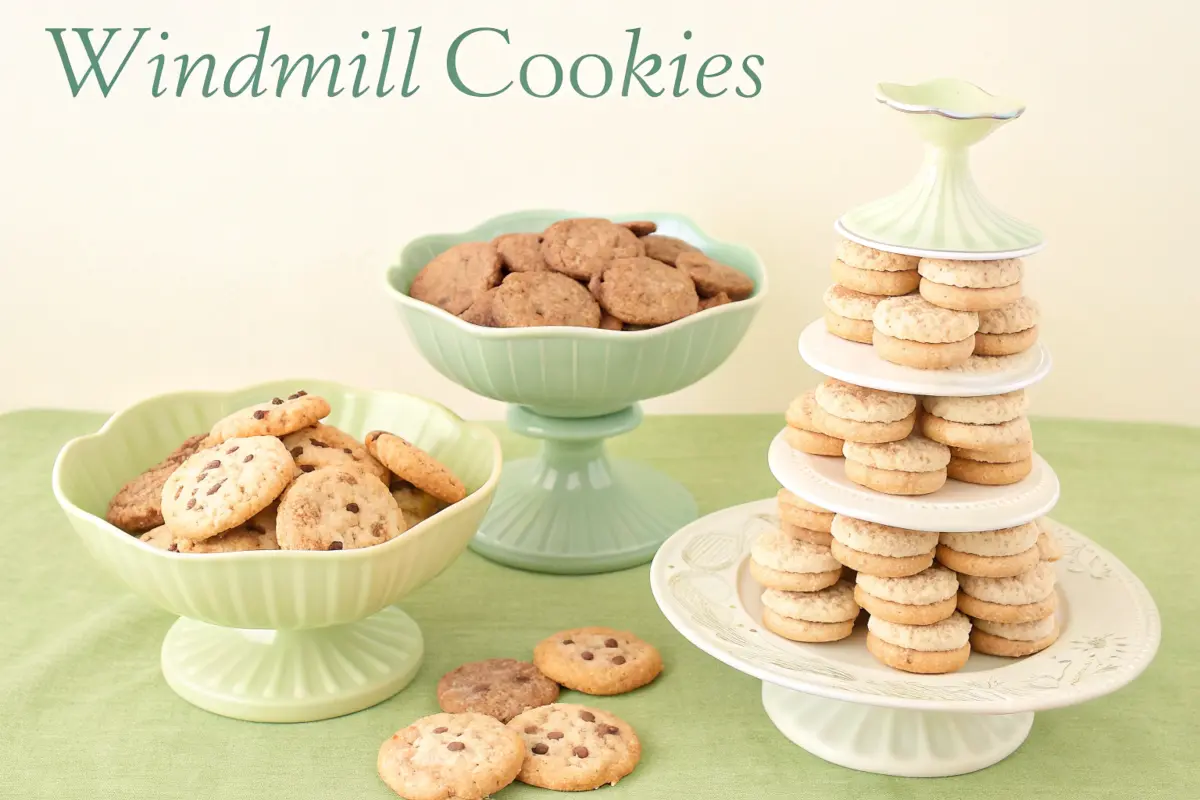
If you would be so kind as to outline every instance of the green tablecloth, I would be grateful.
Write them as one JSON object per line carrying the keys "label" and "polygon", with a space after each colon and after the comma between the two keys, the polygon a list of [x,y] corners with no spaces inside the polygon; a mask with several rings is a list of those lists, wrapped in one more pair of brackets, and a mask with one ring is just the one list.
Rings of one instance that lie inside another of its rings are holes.
{"label": "green tablecloth", "polygon": [[[603,796],[649,798],[951,798],[1089,797],[1145,800],[1200,797],[1197,706],[1200,682],[1196,527],[1200,511],[1200,429],[1036,420],[1037,445],[1062,478],[1063,498],[1054,515],[1110,548],[1146,582],[1162,612],[1164,635],[1158,658],[1140,679],[1119,693],[1081,706],[1039,714],[1028,742],[1010,759],[975,775],[929,781],[897,779],[858,773],[827,764],[792,745],[773,729],[759,705],[760,683],[699,652],[668,625],[651,599],[646,566],[611,575],[567,578],[528,574],[492,565],[471,553],[402,604],[425,631],[428,655],[414,684],[375,709],[314,724],[275,726],[234,721],[199,711],[170,692],[158,670],[159,645],[173,618],[137,599],[91,561],[52,498],[49,475],[56,452],[67,439],[96,429],[105,417],[90,413],[20,412],[0,420],[0,797],[72,799],[288,800],[388,798],[373,766],[380,741],[415,718],[437,710],[433,688],[440,674],[465,661],[501,656],[528,658],[534,642],[557,629],[592,624],[631,628],[661,648],[667,669],[658,682],[633,694],[596,701],[634,724],[644,743],[644,759],[635,773]],[[773,494],[776,486],[766,466],[765,447],[780,424],[777,416],[652,418],[612,447],[619,454],[642,457],[687,483],[705,512]],[[549,794],[516,784],[500,795],[513,800]],[[524,455],[533,445],[505,437],[508,456]]]}

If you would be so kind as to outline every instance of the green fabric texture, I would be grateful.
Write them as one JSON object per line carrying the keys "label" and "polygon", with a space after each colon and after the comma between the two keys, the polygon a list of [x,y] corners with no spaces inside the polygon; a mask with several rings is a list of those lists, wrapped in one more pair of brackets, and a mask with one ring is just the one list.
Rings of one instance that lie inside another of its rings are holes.
{"label": "green fabric texture", "polygon": [[[641,734],[644,758],[634,774],[602,794],[614,798],[923,798],[1191,798],[1200,797],[1200,763],[1196,760],[1200,640],[1195,530],[1200,508],[1200,429],[1035,419],[1037,447],[1059,474],[1064,495],[1053,515],[1116,553],[1148,585],[1163,615],[1163,641],[1158,657],[1138,681],[1118,693],[1081,706],[1038,714],[1029,740],[1010,759],[974,775],[934,780],[909,780],[862,774],[825,763],[790,743],[772,727],[759,704],[760,683],[701,653],[667,625],[650,596],[647,566],[589,578],[546,576],[505,569],[467,552],[451,569],[401,604],[423,628],[428,655],[415,682],[388,702],[348,717],[311,724],[267,725],[228,720],[194,708],[170,692],[158,670],[159,646],[173,618],[140,600],[95,567],[52,497],[49,475],[56,453],[67,439],[97,429],[105,417],[96,413],[29,411],[0,418],[0,797],[96,800],[143,798],[291,800],[392,797],[374,773],[377,748],[389,734],[437,708],[434,687],[440,675],[463,662],[490,657],[529,658],[535,642],[557,630],[586,624],[629,628],[660,647],[667,667],[655,684],[624,696],[591,699],[566,691],[562,700],[592,702],[627,719]],[[777,416],[649,417],[638,430],[612,443],[614,454],[642,458],[689,485],[704,512],[772,495],[777,487],[766,466],[766,446],[781,424]],[[498,796],[511,800],[551,795],[516,783]],[[529,454],[535,445],[504,435],[508,458]]]}

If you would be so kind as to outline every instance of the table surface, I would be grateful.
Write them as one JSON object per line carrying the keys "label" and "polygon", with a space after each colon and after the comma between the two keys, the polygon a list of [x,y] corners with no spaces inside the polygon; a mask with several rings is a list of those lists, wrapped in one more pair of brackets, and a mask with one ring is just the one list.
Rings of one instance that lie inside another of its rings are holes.
{"label": "table surface", "polygon": [[[417,717],[437,711],[434,687],[439,676],[460,663],[490,657],[529,658],[535,642],[556,630],[588,624],[629,628],[660,647],[667,667],[658,681],[640,691],[594,702],[629,720],[643,738],[643,762],[631,776],[602,794],[614,798],[923,798],[1192,798],[1200,796],[1196,755],[1200,638],[1195,536],[1200,502],[1200,429],[1035,419],[1037,447],[1058,472],[1064,496],[1053,515],[1115,552],[1147,584],[1161,610],[1164,632],[1159,656],[1139,680],[1118,693],[1084,705],[1038,714],[1031,736],[1015,755],[984,772],[949,779],[909,780],[858,773],[826,763],[790,744],[770,725],[759,703],[760,684],[700,652],[669,627],[651,598],[647,566],[598,577],[541,576],[496,566],[468,552],[451,569],[401,603],[423,628],[428,652],[418,677],[405,691],[377,707],[339,719],[300,725],[265,725],[228,720],[194,708],[170,692],[158,668],[159,646],[173,618],[140,600],[93,564],[53,499],[49,475],[60,445],[101,425],[104,414],[31,410],[0,416],[0,790],[0,798],[143,798],[291,800],[392,797],[374,773],[379,742]],[[782,423],[777,416],[655,417],[611,445],[615,455],[640,457],[688,484],[704,513],[773,494],[777,487],[766,466],[765,448]],[[527,455],[534,444],[503,433],[507,457]],[[516,783],[499,795],[510,800],[551,795]],[[585,700],[565,691],[563,701]]]}

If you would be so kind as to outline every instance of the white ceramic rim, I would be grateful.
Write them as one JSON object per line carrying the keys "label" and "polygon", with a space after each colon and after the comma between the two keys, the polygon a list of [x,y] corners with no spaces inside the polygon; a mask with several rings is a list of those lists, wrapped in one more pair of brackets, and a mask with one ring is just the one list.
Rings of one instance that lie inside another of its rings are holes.
{"label": "white ceramic rim", "polygon": [[[419,396],[386,390],[355,387],[328,380],[312,378],[292,379],[284,378],[225,391],[205,390],[168,392],[145,398],[111,415],[98,431],[69,440],[58,452],[52,470],[52,488],[57,502],[69,514],[92,523],[96,523],[111,537],[121,540],[124,544],[144,548],[157,557],[168,559],[202,559],[206,561],[264,559],[280,560],[314,558],[366,559],[375,557],[403,541],[426,535],[440,522],[462,513],[482,502],[489,502],[499,481],[503,465],[502,450],[498,437],[484,425],[465,420],[442,404]],[[364,394],[386,394],[412,398],[437,409],[463,427],[483,434],[492,446],[493,469],[484,483],[465,498],[406,531],[404,535],[373,547],[345,549],[338,551],[271,550],[219,553],[188,553],[167,551],[148,544],[114,526],[105,519],[83,510],[68,499],[61,487],[62,464],[68,452],[80,442],[104,436],[123,418],[145,404],[182,396],[228,397],[237,394],[250,393],[281,384],[300,386],[320,384],[349,392]]]}
{"label": "white ceramic rim", "polygon": [[837,220],[834,226],[835,231],[838,235],[862,245],[878,250],[911,256],[964,261],[987,260],[996,260],[1027,257],[1035,254],[1047,247],[1044,239],[1036,244],[1023,248],[1001,251],[962,251],[919,248],[877,241],[853,232],[844,224],[845,216]]}
{"label": "white ceramic rim", "polygon": [[827,376],[869,388],[926,396],[980,396],[1006,393],[1031,386],[1047,377],[1053,365],[1049,351],[1039,340],[1033,347],[1013,358],[1025,358],[1014,368],[990,372],[967,373],[942,370],[923,370],[892,363],[878,356],[872,345],[848,341],[829,333],[822,318],[809,324],[801,333],[797,345],[800,356],[809,366]]}
{"label": "white ceramic rim", "polygon": [[[838,647],[856,648],[855,661],[864,661],[861,634],[839,644],[792,643],[762,629],[761,623],[747,612],[737,588],[748,554],[749,544],[763,525],[776,523],[774,497],[720,510],[686,526],[663,543],[650,568],[651,591],[668,622],[695,646],[734,669],[785,689],[872,706],[923,711],[1004,714],[1053,709],[1078,704],[1113,692],[1137,678],[1151,662],[1161,641],[1161,621],[1154,600],[1140,580],[1112,554],[1066,526],[1051,523],[1068,556],[1056,566],[1066,619],[1058,642],[1040,653],[1012,661],[974,654],[971,658],[989,668],[935,676],[912,675],[885,667],[866,656],[868,666],[836,659]],[[714,587],[729,589],[723,606],[710,601],[690,610],[672,584],[689,582],[690,572]],[[1119,619],[1128,629],[1089,639],[1089,632],[1117,624]],[[1084,580],[1106,580],[1103,589],[1083,585]],[[1083,594],[1090,602],[1071,602],[1072,594]],[[710,562],[703,567],[688,567],[688,560]],[[732,533],[713,532],[724,524]]]}
{"label": "white ceramic rim", "polygon": [[1007,486],[983,486],[948,480],[943,488],[931,494],[913,497],[884,494],[856,485],[845,476],[843,458],[808,454],[791,447],[784,438],[785,427],[772,441],[768,453],[768,464],[776,479],[790,491],[811,503],[835,512],[882,524],[916,530],[944,532],[969,532],[993,530],[1020,525],[1047,514],[1056,504],[1060,494],[1059,479],[1047,462],[1035,453],[1030,475],[1018,483]]}

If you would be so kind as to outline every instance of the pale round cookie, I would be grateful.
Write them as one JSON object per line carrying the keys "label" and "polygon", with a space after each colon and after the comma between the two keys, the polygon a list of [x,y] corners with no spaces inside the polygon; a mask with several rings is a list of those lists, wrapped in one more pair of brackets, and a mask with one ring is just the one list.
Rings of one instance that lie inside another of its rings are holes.
{"label": "pale round cookie", "polygon": [[368,452],[396,475],[445,503],[452,504],[461,501],[467,494],[464,485],[449,469],[429,454],[401,437],[386,431],[375,430],[367,434],[365,441]]}
{"label": "pale round cookie", "polygon": [[302,472],[310,472],[316,469],[331,466],[360,468],[374,476],[386,485],[390,482],[391,476],[389,471],[366,451],[365,446],[350,434],[333,426],[319,423],[281,437],[293,459]]}
{"label": "pale round cookie", "polygon": [[831,311],[825,311],[824,318],[826,328],[831,334],[850,341],[865,344],[871,344],[874,330],[872,321],[856,320],[840,316]]}
{"label": "pale round cookie", "polygon": [[788,425],[783,432],[784,441],[794,449],[814,455],[831,456],[840,456],[844,440],[794,427]]}
{"label": "pale round cookie", "polygon": [[764,608],[762,614],[762,623],[765,628],[788,640],[807,643],[822,643],[836,641],[849,637],[853,632],[855,624],[854,620],[831,623],[811,621],[783,616],[768,608]]}
{"label": "pale round cookie", "polygon": [[548,267],[571,278],[586,281],[601,272],[618,259],[642,256],[645,251],[644,240],[640,239],[629,229],[615,224],[608,220],[595,218],[565,219],[554,223],[543,232],[542,255]]}
{"label": "pale round cookie", "polygon": [[899,271],[909,271],[917,269],[920,259],[919,257],[878,250],[847,239],[840,239],[836,245],[835,254],[837,258],[850,266],[861,269],[892,272]]}
{"label": "pale round cookie", "polygon": [[833,541],[832,536],[829,532],[811,529],[791,524],[786,521],[781,521],[780,528],[785,534],[793,538],[801,540],[825,547],[829,547]]}
{"label": "pale round cookie", "polygon": [[928,413],[921,419],[921,431],[924,436],[933,441],[949,446],[976,450],[1012,446],[1032,441],[1032,432],[1027,418],[1022,416],[1002,423],[990,424],[969,424],[950,421]]}
{"label": "pale round cookie", "polygon": [[592,695],[615,695],[631,691],[652,682],[662,670],[662,659],[657,649],[629,632],[603,627],[585,627],[561,631],[543,640],[534,649],[533,662],[547,677],[568,688]]}
{"label": "pale round cookie", "polygon": [[967,363],[973,354],[975,340],[973,336],[958,342],[946,343],[927,343],[891,337],[883,333],[876,328],[873,332],[871,342],[877,355],[886,361],[919,369],[946,369]]}
{"label": "pale round cookie", "polygon": [[1042,560],[1052,562],[1060,560],[1064,554],[1061,546],[1053,534],[1052,530],[1045,517],[1036,519],[1035,523],[1039,530],[1037,545],[1041,554]]}
{"label": "pale round cookie", "polygon": [[804,592],[814,592],[834,585],[841,579],[843,572],[840,564],[836,569],[819,572],[790,572],[765,566],[751,558],[749,562],[749,572],[754,579],[765,588],[773,588],[785,591]]}
{"label": "pale round cookie", "polygon": [[832,378],[827,378],[815,388],[815,399],[818,407],[833,416],[847,420],[866,423],[887,423],[907,419],[914,411],[917,404],[914,395],[867,388]]}
{"label": "pale round cookie", "polygon": [[947,478],[978,485],[1010,485],[1020,482],[1032,472],[1032,458],[1010,463],[986,463],[952,457],[947,467]]}
{"label": "pale round cookie", "polygon": [[754,281],[742,271],[717,261],[701,253],[681,253],[675,262],[675,267],[692,278],[697,292],[701,298],[710,298],[724,293],[732,302],[749,298],[755,287]]}
{"label": "pale round cookie", "polygon": [[901,577],[914,575],[927,569],[933,564],[934,556],[933,551],[920,555],[905,557],[893,557],[861,552],[846,546],[835,538],[831,545],[831,552],[839,562],[859,573],[884,577]]}
{"label": "pale round cookie", "polygon": [[917,267],[919,274],[929,281],[944,285],[966,288],[985,289],[1011,286],[1020,282],[1023,276],[1023,263],[1021,259],[1009,259],[986,261],[961,261],[942,259],[921,258]]}
{"label": "pale round cookie", "polygon": [[965,288],[941,284],[922,278],[919,287],[919,294],[929,302],[940,307],[958,311],[975,312],[999,308],[1009,305],[1022,296],[1022,285],[1018,283],[1010,286],[995,288]]}
{"label": "pale round cookie", "polygon": [[1055,635],[1058,627],[1057,620],[1053,615],[1039,620],[1021,623],[1004,623],[982,620],[974,622],[974,629],[991,635],[1014,641],[1035,642]]}
{"label": "pale round cookie", "polygon": [[910,472],[875,468],[847,458],[844,464],[845,474],[849,480],[872,490],[887,494],[906,496],[915,496],[933,493],[944,486],[948,474],[945,469],[928,472]]}
{"label": "pale round cookie", "polygon": [[1009,334],[989,334],[977,332],[974,339],[974,354],[982,356],[1007,356],[1021,353],[1031,348],[1038,341],[1038,327],[1032,327],[1020,332]]}
{"label": "pale round cookie", "polygon": [[833,260],[831,267],[831,276],[834,283],[864,294],[893,297],[909,294],[919,287],[920,277],[916,270],[896,271],[885,271],[865,269],[853,267],[840,260]]}
{"label": "pale round cookie", "polygon": [[875,308],[886,296],[872,295],[858,292],[835,283],[830,285],[823,294],[823,301],[828,311],[840,317],[853,321],[864,321],[871,324]]}
{"label": "pale round cookie", "polygon": [[199,541],[180,540],[176,544],[177,552],[210,554],[215,553],[243,552],[280,549],[277,539],[277,507],[273,504],[242,524],[215,536]]}
{"label": "pale round cookie", "polygon": [[1030,460],[1033,454],[1033,441],[1026,441],[1007,446],[978,449],[950,447],[951,457],[959,459],[994,464],[1007,464]]}
{"label": "pale round cookie", "polygon": [[906,557],[932,554],[940,538],[938,533],[913,530],[890,526],[838,514],[834,518],[831,529],[832,537],[845,546],[864,553],[893,557]]}
{"label": "pale round cookie", "polygon": [[450,714],[438,713],[419,719],[386,740],[380,748],[377,761],[378,773],[386,785],[405,800],[482,800],[513,782],[521,770],[525,752],[522,739],[517,733],[492,717],[475,713]]}
{"label": "pale round cookie", "polygon": [[867,648],[870,653],[887,666],[903,671],[918,674],[944,674],[956,671],[965,665],[970,655],[970,643],[966,644],[957,650],[927,652],[899,647],[880,639],[875,633],[867,632]]}
{"label": "pale round cookie", "polygon": [[815,531],[830,532],[835,513],[809,502],[782,487],[777,493],[777,503],[781,519],[785,523]]}
{"label": "pale round cookie", "polygon": [[277,535],[280,548],[286,550],[331,550],[354,549],[381,544],[397,536],[401,531],[400,512],[389,490],[377,479],[359,469],[339,467],[326,467],[301,475],[284,492],[280,502],[277,520]]}
{"label": "pale round cookie", "polygon": [[645,251],[646,256],[674,267],[679,256],[685,253],[697,253],[701,252],[698,248],[678,238],[659,234],[650,234],[641,238]]}
{"label": "pale round cookie", "polygon": [[233,437],[282,436],[313,425],[330,413],[330,405],[325,399],[300,390],[284,398],[276,397],[267,402],[241,409],[216,422],[210,433],[210,443],[217,444]]}
{"label": "pale round cookie", "polygon": [[[1057,593],[1052,593],[1042,600],[1036,602],[1020,604],[995,603],[979,599],[960,591],[958,595],[957,609],[972,618],[1007,623],[1018,623],[1034,621],[1053,615],[1057,607]],[[1005,579],[976,579],[980,580],[1007,580]],[[971,576],[959,576],[965,578]]]}
{"label": "pale round cookie", "polygon": [[935,565],[912,576],[884,577],[859,573],[856,578],[855,601],[871,615],[893,623],[912,625],[929,625],[950,617],[957,608],[957,577],[952,571]]}
{"label": "pale round cookie", "polygon": [[975,532],[947,533],[939,533],[939,543],[961,553],[987,557],[1011,556],[1020,554],[1035,546],[1039,535],[1039,528],[1033,521],[1020,525],[1001,529]]}
{"label": "pale round cookie", "polygon": [[[196,452],[211,445],[208,433],[192,435],[160,462],[126,483],[122,487],[111,500],[106,510],[106,521],[128,533],[138,533],[152,530],[164,525],[162,510],[163,485],[179,465]],[[161,534],[152,541],[143,539],[153,544],[161,538]],[[164,549],[172,543],[168,540]]]}
{"label": "pale round cookie", "polygon": [[282,442],[273,436],[236,437],[193,454],[170,475],[163,486],[162,509],[165,522],[177,539],[198,540],[209,538],[242,524],[272,504],[295,475],[296,467]]}
{"label": "pale round cookie", "polygon": [[1026,550],[1016,554],[1000,556],[982,556],[961,552],[944,545],[938,545],[936,553],[937,559],[940,563],[962,575],[999,578],[1015,576],[1027,571],[1041,561],[1040,552],[1035,544]]}
{"label": "pale round cookie", "polygon": [[596,708],[572,704],[558,703],[529,710],[511,720],[507,725],[522,741],[524,758],[517,780],[533,786],[560,791],[587,791],[606,785],[614,785],[636,767],[641,755],[640,743],[635,731],[628,723],[615,715]]}
{"label": "pale round cookie", "polygon": [[168,527],[164,524],[150,530],[137,537],[140,541],[162,550],[169,550],[173,552],[179,550],[174,536]]}
{"label": "pale round cookie", "polygon": [[957,607],[956,598],[952,597],[948,599],[927,604],[902,604],[880,599],[863,590],[861,586],[855,586],[855,601],[872,616],[891,622],[910,625],[926,625],[933,624],[949,617],[955,612]]}
{"label": "pale round cookie", "polygon": [[937,472],[944,469],[949,461],[949,450],[946,446],[918,435],[912,435],[900,441],[874,444],[866,443],[847,442],[843,449],[843,454],[848,459],[881,470],[891,470],[907,472]]}
{"label": "pale round cookie", "polygon": [[915,411],[904,418],[893,422],[858,422],[841,418],[827,412],[818,404],[812,410],[813,421],[827,436],[847,442],[853,442],[869,444],[878,444],[897,441],[906,438],[912,431],[915,424]]}
{"label": "pale round cookie", "polygon": [[390,490],[402,515],[405,530],[411,528],[432,516],[442,508],[442,503],[438,499],[407,482],[401,480],[394,484]]}
{"label": "pale round cookie", "polygon": [[1029,407],[1029,401],[1024,389],[1001,394],[972,397],[922,397],[922,406],[929,413],[950,421],[967,424],[994,424],[1011,421],[1024,415]]}
{"label": "pale round cookie", "polygon": [[877,305],[872,318],[877,332],[891,338],[930,344],[953,344],[970,340],[969,349],[973,347],[973,337],[978,328],[978,315],[972,312],[962,312],[950,310],[933,305],[918,295],[887,298]]}
{"label": "pale round cookie", "polygon": [[1026,656],[1044,650],[1057,640],[1060,632],[1058,623],[1054,615],[1042,619],[1023,623],[1001,623],[975,619],[971,636],[971,643],[975,651],[986,654],[1013,658]]}
{"label": "pale round cookie", "polygon": [[[1027,571],[1016,576],[995,578],[991,577],[978,577],[960,574],[959,579],[961,592],[971,597],[991,603],[1006,605],[1020,605],[1040,602],[1053,595],[1056,581],[1055,568],[1048,562],[1040,561]],[[983,615],[981,618],[991,619]]]}
{"label": "pale round cookie", "polygon": [[968,643],[971,626],[970,620],[962,613],[955,613],[946,619],[934,624],[917,626],[894,623],[878,618],[871,618],[868,623],[868,630],[881,640],[898,647],[925,652],[944,652],[957,650]]}
{"label": "pale round cookie", "polygon": [[764,607],[783,617],[820,623],[834,623],[853,622],[859,614],[859,607],[853,598],[853,586],[845,581],[815,592],[789,592],[766,588],[761,597]]}
{"label": "pale round cookie", "polygon": [[437,685],[437,699],[442,710],[449,713],[476,712],[507,722],[524,711],[552,703],[559,697],[559,686],[539,671],[533,664],[505,658],[494,658],[462,665],[442,676]]}
{"label": "pale round cookie", "polygon": [[751,544],[751,558],[761,566],[787,573],[824,573],[840,570],[840,565],[833,557],[828,548],[790,537],[777,528],[770,528],[759,535]]}
{"label": "pale round cookie", "polygon": [[1040,308],[1032,298],[1024,296],[1011,304],[998,309],[987,310],[979,313],[979,324],[978,333],[990,335],[1012,335],[1035,328],[1040,321]]}

